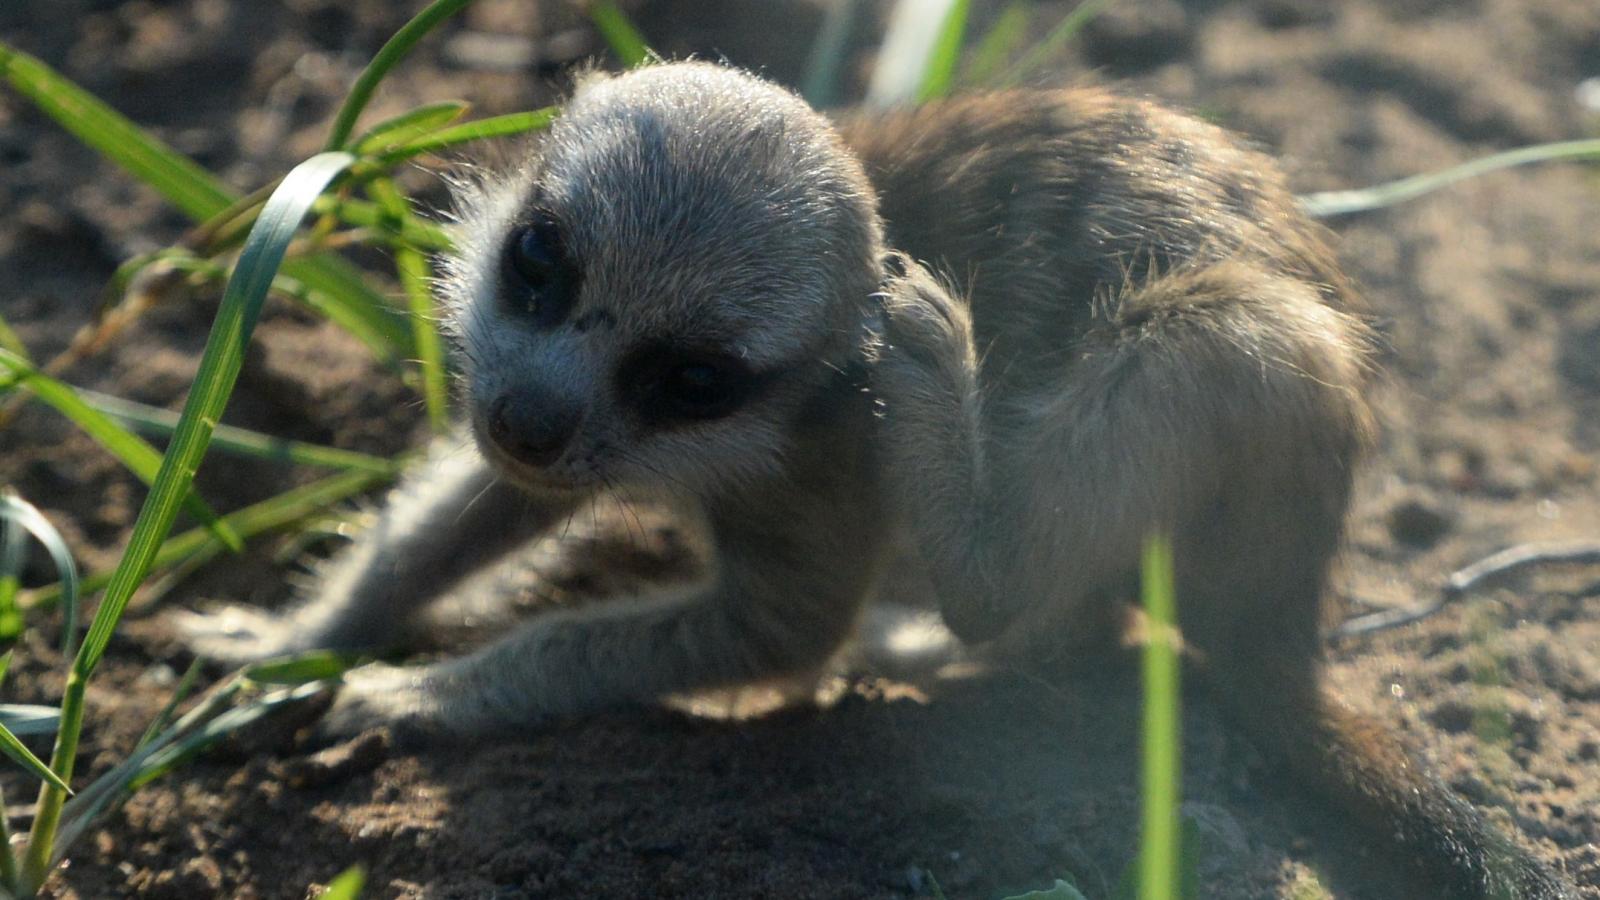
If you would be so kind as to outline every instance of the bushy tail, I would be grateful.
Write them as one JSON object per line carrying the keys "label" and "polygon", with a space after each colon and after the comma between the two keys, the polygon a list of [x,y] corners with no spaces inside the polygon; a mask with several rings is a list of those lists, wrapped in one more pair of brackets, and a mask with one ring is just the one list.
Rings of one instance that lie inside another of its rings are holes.
{"label": "bushy tail", "polygon": [[1576,900],[1576,889],[1483,818],[1476,809],[1445,786],[1379,722],[1350,708],[1322,683],[1314,661],[1272,656],[1213,661],[1211,676],[1225,707],[1259,744],[1260,748],[1306,787],[1357,818],[1371,833],[1421,870],[1419,874],[1439,888],[1438,898],[1473,900]]}

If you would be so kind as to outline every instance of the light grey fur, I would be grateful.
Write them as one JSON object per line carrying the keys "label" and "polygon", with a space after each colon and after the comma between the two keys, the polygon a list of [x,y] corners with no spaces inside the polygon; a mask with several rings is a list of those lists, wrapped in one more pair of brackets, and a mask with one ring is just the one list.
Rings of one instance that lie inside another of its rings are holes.
{"label": "light grey fur", "polygon": [[[784,90],[720,67],[691,64],[647,68],[619,78],[586,78],[528,165],[466,192],[457,254],[447,261],[443,298],[464,367],[468,414],[484,452],[505,481],[495,481],[483,459],[467,451],[423,469],[389,499],[379,525],[335,561],[314,600],[280,621],[236,608],[187,622],[198,650],[227,659],[251,659],[314,647],[380,647],[393,644],[414,613],[465,574],[521,544],[595,493],[644,494],[701,509],[718,540],[716,576],[697,594],[619,602],[603,610],[545,615],[478,654],[424,668],[370,667],[351,674],[323,726],[335,734],[385,722],[425,734],[472,734],[669,693],[779,677],[821,666],[848,634],[865,584],[834,589],[835,578],[796,570],[807,555],[849,555],[828,536],[807,537],[789,566],[763,554],[776,537],[734,524],[784,499],[765,488],[794,464],[790,419],[859,352],[865,334],[858,325],[876,287],[881,232],[865,177],[825,120]],[[790,368],[757,412],[658,432],[642,431],[626,422],[608,379],[627,348],[647,340],[718,342],[757,368]],[[569,213],[567,241],[586,267],[583,290],[571,318],[604,311],[611,327],[533,331],[509,318],[496,285],[504,237],[536,189],[542,204]],[[515,388],[568,397],[584,407],[583,424],[561,461],[535,471],[482,440],[483,418],[493,398]],[[520,503],[540,509],[512,529],[497,526]]]}

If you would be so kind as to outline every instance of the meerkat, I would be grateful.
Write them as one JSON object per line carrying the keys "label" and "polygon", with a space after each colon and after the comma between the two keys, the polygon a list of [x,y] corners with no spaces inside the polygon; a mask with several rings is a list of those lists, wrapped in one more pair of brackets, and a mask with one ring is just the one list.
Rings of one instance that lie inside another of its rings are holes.
{"label": "meerkat", "polygon": [[1025,654],[1080,656],[1116,645],[1136,588],[1141,544],[1155,532],[1172,536],[1183,639],[1221,704],[1268,755],[1400,849],[1446,897],[1565,899],[1575,889],[1451,793],[1397,738],[1341,701],[1321,682],[1321,632],[1355,469],[1371,441],[1372,335],[1322,233],[1300,213],[1272,162],[1212,125],[1095,87],[979,96],[830,122],[788,91],[726,66],[676,62],[582,80],[560,118],[521,166],[472,190],[444,286],[477,452],[441,453],[397,490],[377,525],[337,559],[311,602],[282,617],[231,610],[189,623],[198,650],[237,661],[314,648],[389,648],[424,607],[469,574],[539,537],[595,496],[618,492],[666,497],[702,518],[716,548],[710,578],[685,591],[538,617],[474,654],[421,667],[371,666],[351,672],[320,727],[336,736],[383,724],[425,737],[458,738],[523,727],[549,717],[815,670],[845,642],[878,578],[910,546],[950,629],[965,642]]}

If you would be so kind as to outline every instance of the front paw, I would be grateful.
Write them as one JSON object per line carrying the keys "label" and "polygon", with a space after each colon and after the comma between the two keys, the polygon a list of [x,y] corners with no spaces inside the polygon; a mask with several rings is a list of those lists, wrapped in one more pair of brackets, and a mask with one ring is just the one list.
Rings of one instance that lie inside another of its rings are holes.
{"label": "front paw", "polygon": [[196,655],[230,666],[239,666],[297,653],[312,649],[291,620],[248,607],[227,606],[207,613],[179,611],[170,614],[173,624],[185,643]]}
{"label": "front paw", "polygon": [[419,746],[437,742],[448,733],[441,705],[428,688],[423,668],[370,664],[346,672],[329,708],[310,728],[308,739],[313,746],[326,746],[353,738],[378,728],[386,729],[395,743],[404,746]]}
{"label": "front paw", "polygon": [[877,359],[871,372],[871,385],[879,400],[893,455],[906,455],[895,463],[911,463],[913,472],[924,469],[915,459],[930,452],[942,452],[951,435],[966,435],[977,410],[977,364],[968,309],[924,269],[897,253],[885,260],[888,275],[878,296],[881,306]]}
{"label": "front paw", "polygon": [[885,258],[885,278],[878,295],[882,313],[878,326],[884,344],[882,358],[893,367],[897,356],[909,356],[919,365],[937,370],[965,371],[971,368],[974,356],[970,315],[966,304],[952,295],[931,273],[902,254],[894,253]]}

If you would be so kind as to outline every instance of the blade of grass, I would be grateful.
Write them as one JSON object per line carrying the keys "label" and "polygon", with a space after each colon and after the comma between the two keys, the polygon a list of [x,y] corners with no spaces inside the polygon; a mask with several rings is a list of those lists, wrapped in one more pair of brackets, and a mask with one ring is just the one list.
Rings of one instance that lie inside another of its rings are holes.
{"label": "blade of grass", "polygon": [[[122,796],[122,789],[150,756],[173,738],[166,730],[177,707],[186,698],[196,682],[205,662],[198,658],[191,663],[168,702],[147,727],[130,756],[98,778],[64,805],[51,865],[56,864],[100,813],[114,800]],[[231,697],[242,682],[236,679],[220,687],[213,696]],[[212,709],[220,709],[220,703]]]}
{"label": "blade of grass", "polygon": [[136,749],[144,747],[157,737],[169,724],[178,706],[188,697],[204,667],[204,659],[198,657],[193,660],[180,679],[170,699],[152,720],[135,745]]}
{"label": "blade of grass", "polygon": [[970,62],[964,73],[964,82],[971,84],[984,84],[997,76],[1026,38],[1030,17],[1031,0],[1014,0],[1002,12],[977,45],[972,54]]}
{"label": "blade of grass", "polygon": [[862,0],[835,0],[828,8],[823,22],[808,54],[801,90],[802,95],[813,108],[821,109],[837,104],[840,99],[839,83],[862,7]]}
{"label": "blade of grass", "polygon": [[[417,360],[421,371],[425,404],[429,420],[435,432],[442,434],[449,429],[447,377],[442,340],[435,324],[438,318],[431,291],[432,274],[426,255],[413,248],[400,245],[393,250],[396,268],[411,311],[414,345],[417,349]],[[376,179],[367,186],[370,193],[397,229],[414,217],[407,200],[389,179]]]}
{"label": "blade of grass", "polygon": [[948,96],[954,84],[955,75],[960,62],[969,13],[970,0],[955,0],[946,13],[925,63],[916,96],[917,102],[922,103]]}
{"label": "blade of grass", "polygon": [[[335,257],[327,256],[313,259],[291,259],[282,266],[285,271],[296,271],[311,278],[310,282],[281,273],[274,278],[271,292],[288,298],[337,325],[365,344],[380,363],[394,369],[402,352],[409,352],[409,334],[402,329],[403,325],[384,299],[365,285],[348,281],[346,274],[336,269],[320,270],[324,262],[343,263]],[[184,248],[169,248],[125,262],[108,285],[108,292],[113,298],[120,297],[142,268],[157,265],[187,272],[222,284],[230,271],[221,263],[197,256]],[[420,223],[399,238],[427,241],[443,236],[425,232]],[[341,204],[323,196],[315,207],[318,212],[338,212]],[[377,218],[376,207],[367,204],[373,220]]]}
{"label": "blade of grass", "polygon": [[366,156],[407,142],[425,134],[444,128],[464,115],[469,108],[469,104],[461,101],[447,101],[420,106],[382,122],[370,129],[354,141],[352,150],[359,155]]}
{"label": "blade of grass", "polygon": [[316,211],[331,213],[346,225],[372,229],[396,243],[429,253],[442,253],[451,251],[455,245],[445,230],[414,215],[398,223],[392,221],[377,204],[354,199],[340,199],[325,197],[319,203]]}
{"label": "blade of grass", "polygon": [[31,534],[45,547],[57,569],[60,596],[64,599],[62,648],[64,656],[70,654],[76,634],[81,592],[81,581],[76,563],[66,542],[60,533],[38,509],[8,489],[0,489],[0,516],[10,525],[17,525]]}
{"label": "blade of grass", "polygon": [[[212,435],[212,447],[240,455],[280,462],[393,475],[399,470],[395,461],[363,453],[291,440],[219,423]],[[172,411],[80,388],[77,395],[96,409],[132,427],[160,436],[169,436],[175,431],[180,416]]]}
{"label": "blade of grass", "polygon": [[[17,886],[17,861],[13,850],[12,839],[3,791],[0,789],[0,884],[8,889]],[[0,685],[2,685],[12,660],[12,652],[8,651],[0,656]],[[8,890],[5,897],[11,896]]]}
{"label": "blade of grass", "polygon": [[32,775],[61,792],[70,793],[68,786],[47,764],[32,753],[12,731],[3,724],[0,724],[0,750]]}
{"label": "blade of grass", "polygon": [[[5,350],[0,350],[0,367],[7,368],[42,401],[64,416],[115,456],[144,483],[152,485],[161,464],[161,454],[148,444],[84,401],[73,388],[36,370],[24,360]],[[191,487],[184,498],[184,508],[216,533],[216,537],[235,552],[243,548],[242,542]]]}
{"label": "blade of grass", "polygon": [[384,297],[372,288],[360,270],[344,260],[329,254],[315,257],[289,260],[282,265],[281,275],[301,282],[310,292],[307,297],[326,297],[328,302],[312,307],[350,331],[363,341],[381,363],[391,367],[414,353],[408,328]]}
{"label": "blade of grass", "polygon": [[[24,621],[16,598],[20,588],[22,569],[26,561],[26,530],[8,516],[0,516],[0,640],[11,641],[21,634]],[[9,650],[4,659],[9,664]],[[0,669],[0,679],[4,670]]]}
{"label": "blade of grass", "polygon": [[173,725],[139,746],[125,759],[89,784],[63,807],[55,850],[50,861],[52,866],[59,862],[65,852],[87,829],[101,812],[123,795],[129,783],[146,764],[151,756],[200,724],[217,716],[245,686],[243,678],[236,676],[213,687],[205,698]]}
{"label": "blade of grass", "polygon": [[59,726],[59,710],[53,707],[28,704],[0,704],[0,724],[20,736],[29,736],[54,734]]}
{"label": "blade of grass", "polygon": [[1534,145],[1491,155],[1438,171],[1416,175],[1368,188],[1316,193],[1299,197],[1302,207],[1310,216],[1323,218],[1383,208],[1411,200],[1460,181],[1502,169],[1542,162],[1565,160],[1600,159],[1600,139],[1587,139]]}
{"label": "blade of grass", "polygon": [[1141,570],[1141,586],[1147,633],[1143,652],[1142,813],[1139,889],[1140,900],[1178,900],[1180,887],[1179,862],[1180,743],[1178,645],[1172,552],[1170,542],[1165,536],[1151,536],[1144,549]]}
{"label": "blade of grass", "polygon": [[[3,813],[6,808],[3,790],[0,790],[0,883],[8,887],[15,887],[18,883],[18,869],[12,841],[13,836],[9,825],[8,816]],[[3,890],[4,900],[13,900],[14,895],[8,890]]]}
{"label": "blade of grass", "polygon": [[283,659],[269,660],[243,669],[243,676],[254,683],[295,686],[317,681],[325,681],[340,677],[361,660],[361,656],[330,651],[312,651]]}
{"label": "blade of grass", "polygon": [[622,11],[610,0],[591,0],[586,9],[592,22],[623,65],[630,68],[643,64],[653,55],[642,35]]}
{"label": "blade of grass", "polygon": [[357,900],[365,884],[365,872],[361,866],[355,865],[347,869],[335,878],[324,891],[317,895],[317,900]]}
{"label": "blade of grass", "polygon": [[999,77],[993,86],[1002,88],[1015,86],[1040,66],[1069,41],[1092,19],[1110,5],[1113,0],[1082,0],[1056,27]]}
{"label": "blade of grass", "polygon": [[880,47],[868,89],[867,104],[878,107],[890,107],[912,102],[918,97],[935,47],[958,0],[898,0],[893,9],[885,35]]}
{"label": "blade of grass", "polygon": [[510,136],[547,128],[560,113],[557,107],[546,107],[538,110],[501,115],[472,121],[439,130],[378,154],[380,163],[387,166],[421,155],[436,152],[480,139]]}
{"label": "blade of grass", "polygon": [[18,335],[6,321],[3,316],[0,316],[0,348],[8,349],[19,356],[26,358],[28,357],[25,346]]}
{"label": "blade of grass", "polygon": [[324,147],[328,152],[345,149],[357,120],[375,92],[378,85],[388,73],[416,44],[439,24],[468,5],[472,0],[435,0],[404,25],[384,44],[358,77],[338,111]]}
{"label": "blade of grass", "polygon": [[167,774],[183,763],[214,744],[223,737],[262,719],[285,705],[300,702],[328,689],[325,683],[315,682],[266,694],[247,705],[224,711],[197,727],[194,731],[152,753],[127,782],[126,789],[133,790]]}
{"label": "blade of grass", "polygon": [[[242,199],[238,194],[199,165],[160,142],[127,119],[38,60],[0,42],[0,77],[65,129],[94,150],[152,188],[197,222],[204,222],[226,212]],[[332,256],[290,261],[282,271],[346,310],[346,318],[365,323],[363,338],[382,362],[393,365],[397,359],[410,357],[409,331],[353,266]],[[383,342],[372,339],[381,334]]]}
{"label": "blade of grass", "polygon": [[[349,498],[392,479],[393,473],[375,473],[353,470],[328,477],[226,515],[224,519],[241,535],[248,538],[289,525],[316,514],[330,505]],[[151,563],[151,571],[164,569],[216,545],[215,538],[203,529],[194,529],[163,541]],[[31,591],[23,591],[18,604],[25,609],[50,608],[61,598],[61,585],[50,585]],[[89,573],[82,581],[82,591],[93,592],[110,583],[114,569]]]}
{"label": "blade of grass", "polygon": [[222,211],[234,200],[230,192],[201,167],[155,140],[96,98],[33,57],[0,43],[0,74],[15,89],[72,134],[156,190],[192,218],[203,219]]}
{"label": "blade of grass", "polygon": [[[241,368],[244,349],[285,251],[300,222],[324,189],[356,160],[348,153],[321,153],[292,170],[266,204],[244,248],[222,300],[180,422],[118,566],[69,673],[62,709],[62,722],[50,766],[63,784],[70,779],[75,763],[87,681],[103,655],[121,615],[150,568],[164,537],[170,530]],[[35,892],[48,874],[55,834],[66,792],[49,784],[41,791],[22,871],[22,883],[27,892]]]}

